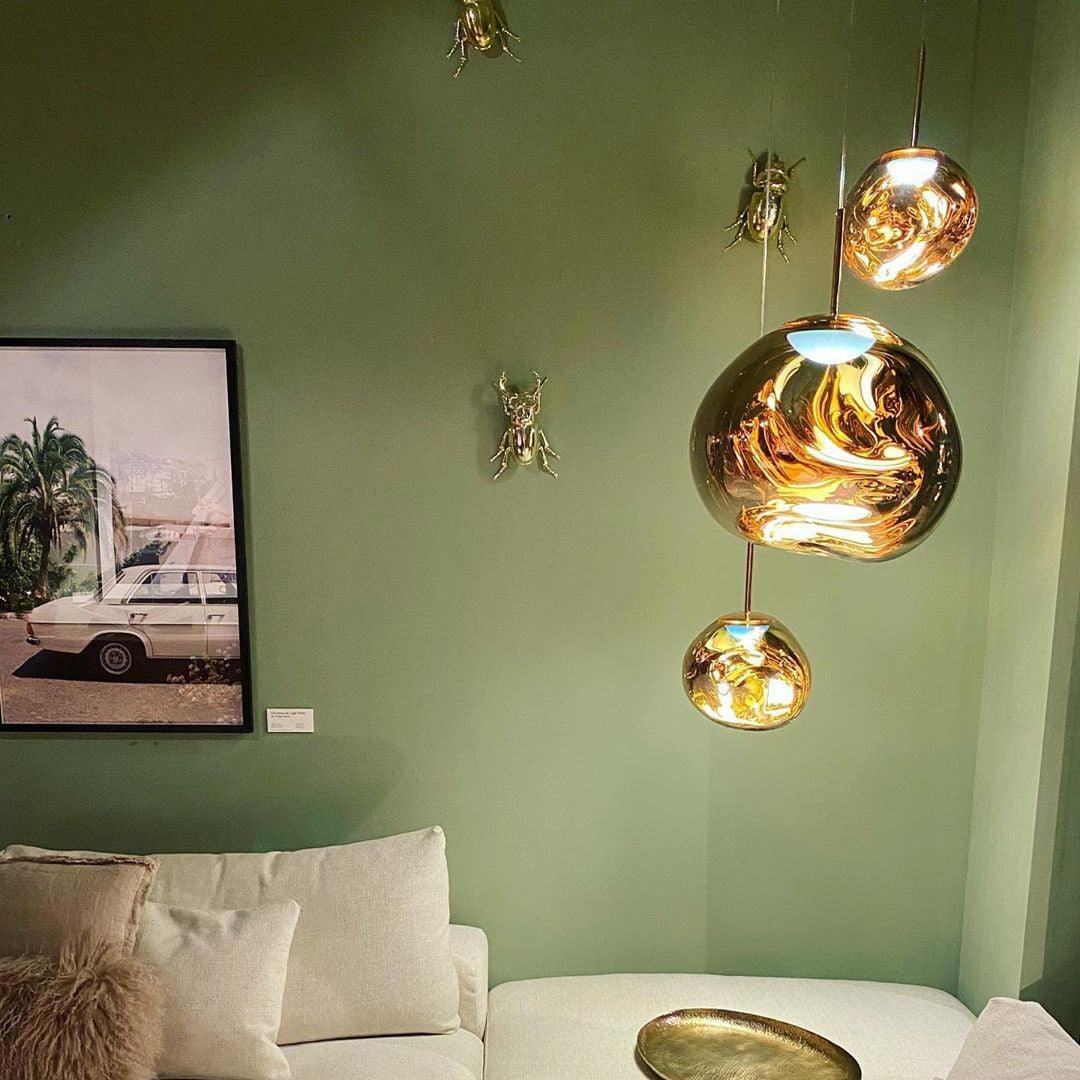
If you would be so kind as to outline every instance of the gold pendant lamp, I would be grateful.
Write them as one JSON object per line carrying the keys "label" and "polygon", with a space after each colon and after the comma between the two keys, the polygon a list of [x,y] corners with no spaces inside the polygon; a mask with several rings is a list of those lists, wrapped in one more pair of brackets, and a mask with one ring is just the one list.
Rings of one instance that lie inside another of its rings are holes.
{"label": "gold pendant lamp", "polygon": [[[920,51],[912,147],[879,157],[845,201],[846,133],[842,143],[829,312],[793,320],[758,338],[719,375],[700,404],[691,430],[690,462],[698,493],[712,516],[726,529],[748,542],[744,610],[719,617],[691,642],[683,660],[683,689],[694,706],[715,723],[743,730],[771,730],[788,724],[808,701],[811,682],[809,661],[782,621],[753,609],[751,594],[755,545],[870,562],[900,557],[927,537],[948,508],[960,476],[963,449],[956,417],[930,361],[920,350],[874,319],[838,310],[843,265],[875,266],[868,276],[884,288],[908,288],[948,265],[968,241],[978,210],[973,187],[957,165],[938,151],[917,147],[925,48]],[[848,48],[849,78],[855,4],[852,0]],[[762,271],[762,332],[767,260],[766,243]],[[861,260],[872,240],[875,253]]]}
{"label": "gold pendant lamp", "polygon": [[920,47],[910,145],[885,152],[868,167],[847,197],[844,260],[853,274],[872,286],[888,290],[910,289],[943,271],[960,255],[972,237],[978,217],[978,199],[973,185],[965,170],[942,150],[918,145],[926,55],[925,40]]}
{"label": "gold pendant lamp", "polygon": [[789,629],[776,617],[752,610],[753,545],[747,545],[744,610],[719,617],[691,642],[683,661],[683,688],[691,703],[711,721],[733,729],[763,731],[785,726],[800,713],[808,700],[811,683],[810,665],[803,650]]}
{"label": "gold pendant lamp", "polygon": [[717,378],[699,406],[691,434],[691,467],[699,495],[715,520],[748,542],[804,553],[880,562],[901,555],[925,539],[947,509],[959,479],[962,451],[959,429],[948,398],[928,359],[915,347],[868,317],[838,313],[833,311],[788,322],[752,344]]}

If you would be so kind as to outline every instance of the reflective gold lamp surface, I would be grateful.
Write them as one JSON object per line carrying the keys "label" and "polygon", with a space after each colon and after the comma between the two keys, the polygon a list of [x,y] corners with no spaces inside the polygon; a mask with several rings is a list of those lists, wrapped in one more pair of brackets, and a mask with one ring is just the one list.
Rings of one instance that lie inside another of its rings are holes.
{"label": "reflective gold lamp surface", "polygon": [[938,150],[920,147],[904,147],[881,155],[866,171],[847,197],[844,257],[847,266],[858,278],[881,289],[898,290],[914,287],[948,267],[966,247],[975,229],[978,213],[978,201],[974,186],[964,170],[949,156]]}
{"label": "reflective gold lamp surface", "polygon": [[696,708],[714,722],[741,730],[771,730],[789,723],[803,709],[809,695],[811,678],[809,663],[800,646],[786,626],[771,615],[751,611],[726,614],[705,629],[689,646],[683,662],[683,683],[686,694]]}
{"label": "reflective gold lamp surface", "polygon": [[813,316],[790,322],[762,337],[737,357],[712,385],[699,407],[691,432],[690,459],[699,495],[718,523],[749,542],[798,552],[880,561],[901,555],[924,539],[946,510],[959,480],[962,452],[959,430],[949,401],[928,359],[916,348],[879,323],[865,317],[841,314]]}
{"label": "reflective gold lamp surface", "polygon": [[965,170],[943,151],[918,145],[926,51],[924,42],[920,47],[910,145],[885,153],[872,163],[852,189],[845,202],[844,261],[855,276],[873,286],[891,291],[912,288],[946,269],[965,248],[975,230],[978,214],[978,199],[973,185]]}

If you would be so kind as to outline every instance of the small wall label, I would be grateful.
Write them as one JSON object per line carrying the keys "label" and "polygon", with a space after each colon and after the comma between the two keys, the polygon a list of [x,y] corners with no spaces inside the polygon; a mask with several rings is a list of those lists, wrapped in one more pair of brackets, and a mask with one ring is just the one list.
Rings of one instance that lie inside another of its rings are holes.
{"label": "small wall label", "polygon": [[314,709],[288,708],[267,708],[266,714],[267,731],[271,733],[314,733]]}

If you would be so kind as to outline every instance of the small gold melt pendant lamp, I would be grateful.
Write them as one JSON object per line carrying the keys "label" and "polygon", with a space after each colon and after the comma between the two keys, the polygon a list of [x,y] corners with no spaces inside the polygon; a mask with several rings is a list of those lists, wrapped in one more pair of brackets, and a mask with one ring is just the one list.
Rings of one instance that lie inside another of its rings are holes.
{"label": "small gold melt pendant lamp", "polygon": [[955,414],[929,360],[916,348],[879,323],[862,316],[838,313],[845,212],[843,205],[837,211],[830,313],[794,320],[769,333],[744,350],[716,380],[701,402],[691,431],[690,463],[700,498],[720,525],[749,542],[799,552],[875,562],[897,557],[923,541],[948,508],[959,478],[963,450]]}
{"label": "small gold melt pendant lamp", "polygon": [[965,248],[975,230],[979,203],[972,182],[962,167],[940,150],[918,146],[926,50],[924,43],[920,46],[911,145],[886,152],[871,164],[847,197],[844,259],[850,270],[862,280],[880,289],[897,290],[912,288],[947,268]]}
{"label": "small gold melt pendant lamp", "polygon": [[810,693],[811,677],[809,662],[790,630],[774,616],[751,610],[751,587],[754,545],[747,545],[746,598],[743,611],[726,614],[709,626],[691,642],[683,661],[683,687],[688,698],[697,709],[714,722],[730,728],[757,731],[771,730],[786,725],[802,711]]}

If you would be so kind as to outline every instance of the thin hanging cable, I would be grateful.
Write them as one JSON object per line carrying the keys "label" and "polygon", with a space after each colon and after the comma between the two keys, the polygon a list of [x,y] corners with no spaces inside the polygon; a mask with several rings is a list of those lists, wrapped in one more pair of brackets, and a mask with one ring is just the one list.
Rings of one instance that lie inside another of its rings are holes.
{"label": "thin hanging cable", "polygon": [[[765,334],[766,299],[770,240],[768,224],[770,220],[772,187],[767,181],[765,188],[765,217],[766,227],[762,251],[760,308],[759,325],[759,337]],[[777,67],[774,56],[770,66],[770,83],[767,128],[767,140],[765,158],[766,178],[768,182],[772,161],[772,152],[773,126],[777,73]],[[774,12],[774,32],[770,40],[778,41],[780,37],[781,0],[776,0]]]}
{"label": "thin hanging cable", "polygon": [[[762,249],[761,281],[759,315],[759,337],[764,336],[765,332],[768,263],[770,243],[771,186],[768,182],[773,156],[772,141],[777,72],[775,57],[770,62],[770,83],[765,160],[766,175],[765,196],[765,232]],[[754,556],[754,543],[747,543],[744,583],[744,612],[748,614],[752,607],[752,595]],[[776,0],[774,12],[774,33],[770,40],[780,41],[781,0]]]}

